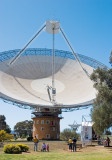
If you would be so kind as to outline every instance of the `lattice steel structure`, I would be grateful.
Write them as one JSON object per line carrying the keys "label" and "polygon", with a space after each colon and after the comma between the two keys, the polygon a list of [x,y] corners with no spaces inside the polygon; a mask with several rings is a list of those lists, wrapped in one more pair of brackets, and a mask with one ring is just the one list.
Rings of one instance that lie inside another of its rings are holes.
{"label": "lattice steel structure", "polygon": [[[24,53],[20,56],[36,55],[43,55],[52,56],[52,49],[42,48],[28,48],[28,50],[27,48],[25,52],[24,50]],[[87,56],[82,55],[77,53],[81,61],[82,62],[94,68],[95,69],[99,67],[102,68],[107,68],[107,66],[100,62],[94,59]],[[19,53],[20,49],[14,49],[16,50],[12,50],[1,52],[0,53],[0,62],[2,62],[10,59],[14,57],[17,53],[18,51]],[[76,60],[72,53],[73,52],[68,51],[58,50],[56,48],[55,52],[55,56],[60,57],[62,57],[70,59]]]}

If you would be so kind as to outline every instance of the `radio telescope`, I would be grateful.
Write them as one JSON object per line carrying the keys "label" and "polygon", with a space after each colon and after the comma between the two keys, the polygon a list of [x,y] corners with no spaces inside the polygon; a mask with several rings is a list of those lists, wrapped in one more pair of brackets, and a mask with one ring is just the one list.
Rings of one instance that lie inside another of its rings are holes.
{"label": "radio telescope", "polygon": [[[33,119],[34,123],[33,130],[33,135],[38,137],[40,139],[44,138],[51,139],[59,139],[60,127],[59,123],[61,118],[58,116],[62,110],[70,110],[79,108],[91,105],[96,97],[96,91],[94,87],[92,82],[89,77],[93,70],[98,67],[102,68],[107,67],[99,62],[91,58],[75,53],[70,43],[66,37],[61,27],[59,22],[55,21],[47,21],[46,23],[21,50],[13,50],[7,51],[0,53],[0,98],[7,102],[10,102],[21,107],[27,108],[30,107],[36,110],[32,113],[36,116]],[[45,29],[46,29],[46,32],[52,35],[52,49],[40,48],[37,49],[33,48],[27,48],[34,39]],[[54,47],[55,38],[55,34],[57,34],[60,32],[68,45],[71,51],[67,51],[57,50]],[[42,132],[44,129],[44,133]]]}

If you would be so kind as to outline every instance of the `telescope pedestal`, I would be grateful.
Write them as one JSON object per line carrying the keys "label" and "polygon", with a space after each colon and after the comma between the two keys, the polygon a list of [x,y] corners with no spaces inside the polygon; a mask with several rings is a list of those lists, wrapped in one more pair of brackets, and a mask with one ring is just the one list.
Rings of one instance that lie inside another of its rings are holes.
{"label": "telescope pedestal", "polygon": [[32,113],[36,116],[33,119],[32,117],[33,121],[33,137],[35,136],[39,139],[48,139],[59,140],[60,138],[60,119],[62,119],[62,117],[59,117],[59,114],[61,114],[61,111],[57,109],[53,111],[54,110],[46,108],[42,109],[40,110],[42,111],[36,111]]}

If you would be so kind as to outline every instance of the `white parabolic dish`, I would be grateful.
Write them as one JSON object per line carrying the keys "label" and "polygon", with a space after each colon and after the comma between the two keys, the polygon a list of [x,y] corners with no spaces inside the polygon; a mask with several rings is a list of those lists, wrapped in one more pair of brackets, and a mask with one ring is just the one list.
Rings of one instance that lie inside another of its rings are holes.
{"label": "white parabolic dish", "polygon": [[[14,50],[0,53],[0,58],[0,97],[6,100],[25,105],[28,105],[32,107],[38,106],[45,107],[52,107],[52,103],[50,102],[47,90],[47,86],[51,86],[52,80],[52,55],[51,57],[52,51],[49,49],[27,49],[19,59],[13,65],[9,66],[7,65],[11,59],[17,52],[17,50]],[[74,58],[71,52],[56,50],[55,53],[56,54],[55,59],[55,77],[56,99],[56,103],[60,106],[66,108],[72,107],[73,108],[92,104],[96,96],[96,91],[93,86],[93,83],[88,77],[78,63]],[[101,68],[103,64],[84,56],[81,56],[83,60],[82,65],[90,75],[93,71],[95,63]]]}

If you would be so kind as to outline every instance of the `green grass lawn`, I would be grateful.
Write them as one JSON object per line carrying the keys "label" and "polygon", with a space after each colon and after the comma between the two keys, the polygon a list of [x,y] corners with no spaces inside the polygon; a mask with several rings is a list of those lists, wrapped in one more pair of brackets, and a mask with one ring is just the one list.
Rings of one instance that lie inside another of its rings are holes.
{"label": "green grass lawn", "polygon": [[58,141],[60,142],[52,141],[48,141],[50,142],[46,142],[46,144],[49,143],[50,147],[50,152],[41,152],[40,149],[41,151],[42,142],[39,142],[38,151],[36,152],[33,151],[33,142],[23,142],[24,144],[29,145],[30,149],[28,153],[16,154],[6,154],[3,152],[3,148],[0,148],[0,160],[112,160],[112,148],[102,147],[104,146],[90,147],[82,148],[81,150],[77,149],[77,152],[71,152],[68,150],[68,146],[66,142],[64,142]]}

